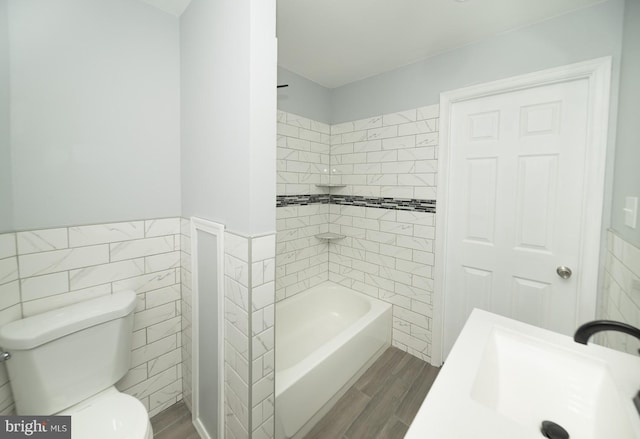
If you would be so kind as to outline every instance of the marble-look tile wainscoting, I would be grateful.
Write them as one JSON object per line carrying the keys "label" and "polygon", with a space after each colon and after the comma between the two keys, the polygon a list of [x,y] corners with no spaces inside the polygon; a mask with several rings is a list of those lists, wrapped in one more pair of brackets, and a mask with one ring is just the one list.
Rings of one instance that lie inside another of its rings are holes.
{"label": "marble-look tile wainscoting", "polygon": [[[607,231],[607,247],[601,307],[601,314],[600,318],[624,322],[640,328],[640,249],[622,238],[613,231]],[[634,338],[620,333],[608,331],[596,335],[596,340],[605,346],[635,355],[640,347],[640,342]]]}
{"label": "marble-look tile wainscoting", "polygon": [[[61,307],[76,302],[131,288],[137,293],[138,303],[135,313],[131,370],[117,385],[119,389],[140,399],[152,416],[182,399],[180,271],[180,218],[167,218],[116,223],[89,225],[0,234],[0,325],[25,317]],[[0,365],[0,414],[13,414],[14,406],[5,367]]]}
{"label": "marble-look tile wainscoting", "polygon": [[274,331],[275,309],[274,303],[275,293],[275,234],[256,237],[247,237],[225,231],[225,383],[226,437],[233,439],[242,439],[250,437],[254,439],[268,439],[274,436],[274,400],[275,336]]}
{"label": "marble-look tile wainscoting", "polygon": [[[250,237],[226,231],[224,235],[224,259],[225,319],[224,323],[225,437],[231,439],[271,439],[274,434],[274,378],[275,358],[274,341],[275,297],[275,234]],[[182,281],[182,323],[183,393],[185,402],[191,409],[192,363],[191,347],[192,339],[192,298],[190,220],[183,218],[181,223]]]}

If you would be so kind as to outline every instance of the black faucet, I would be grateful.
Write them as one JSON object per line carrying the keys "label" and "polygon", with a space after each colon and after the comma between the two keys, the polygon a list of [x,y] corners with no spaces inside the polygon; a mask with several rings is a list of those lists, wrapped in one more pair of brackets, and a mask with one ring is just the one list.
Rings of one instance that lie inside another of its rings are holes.
{"label": "black faucet", "polygon": [[[621,322],[606,320],[598,320],[594,321],[588,322],[579,327],[574,334],[574,341],[586,345],[589,338],[594,334],[603,331],[615,331],[624,333],[635,337],[640,340],[640,329]],[[639,391],[632,400],[639,414],[640,414],[640,391]]]}
{"label": "black faucet", "polygon": [[588,322],[580,326],[576,331],[574,337],[574,341],[586,345],[590,337],[596,333],[603,331],[615,331],[624,333],[635,337],[640,340],[640,329],[624,323],[615,321],[605,320],[597,320]]}

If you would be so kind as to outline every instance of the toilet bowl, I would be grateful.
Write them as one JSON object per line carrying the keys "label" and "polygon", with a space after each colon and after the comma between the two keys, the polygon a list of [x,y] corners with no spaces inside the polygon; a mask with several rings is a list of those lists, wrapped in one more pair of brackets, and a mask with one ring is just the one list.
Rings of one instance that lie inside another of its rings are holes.
{"label": "toilet bowl", "polygon": [[132,342],[133,314],[136,303],[136,294],[132,291],[123,291],[72,305],[9,323],[0,329],[0,346],[11,355],[6,364],[18,415],[70,415],[72,439],[152,439],[153,433],[147,410],[141,402],[132,396],[119,392],[114,386],[129,370]]}
{"label": "toilet bowl", "polygon": [[129,395],[121,393],[112,387],[59,413],[59,415],[68,415],[72,417],[72,430],[73,438],[84,439],[84,438],[99,439],[153,439],[153,431],[144,405],[137,399]]}

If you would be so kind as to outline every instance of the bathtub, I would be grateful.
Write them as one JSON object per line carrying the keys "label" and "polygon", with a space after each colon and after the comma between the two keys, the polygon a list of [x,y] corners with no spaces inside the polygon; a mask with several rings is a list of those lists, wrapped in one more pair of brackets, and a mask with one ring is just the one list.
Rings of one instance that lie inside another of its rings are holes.
{"label": "bathtub", "polygon": [[276,439],[297,438],[308,432],[313,425],[391,343],[392,312],[389,304],[331,282],[325,282],[276,304],[276,373],[275,377]]}

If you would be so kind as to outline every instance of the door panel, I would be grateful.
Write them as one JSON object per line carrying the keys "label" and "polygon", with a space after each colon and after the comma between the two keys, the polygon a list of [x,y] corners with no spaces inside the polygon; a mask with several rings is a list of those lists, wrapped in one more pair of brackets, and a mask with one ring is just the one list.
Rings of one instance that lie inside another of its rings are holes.
{"label": "door panel", "polygon": [[478,307],[569,335],[576,328],[577,302],[577,282],[575,278],[561,279],[555,272],[557,265],[567,265],[575,272],[579,271],[580,231],[585,175],[588,87],[587,80],[578,80],[479,98],[453,104],[451,110],[449,216],[444,290],[445,320],[444,354],[447,354],[473,308]]}

